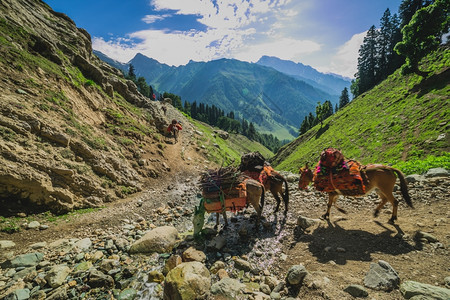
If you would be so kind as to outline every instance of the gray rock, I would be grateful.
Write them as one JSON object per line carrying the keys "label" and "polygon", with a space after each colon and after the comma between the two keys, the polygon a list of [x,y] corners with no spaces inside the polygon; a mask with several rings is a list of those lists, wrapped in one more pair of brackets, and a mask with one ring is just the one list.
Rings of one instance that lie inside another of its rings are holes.
{"label": "gray rock", "polygon": [[210,274],[206,267],[201,262],[188,262],[186,263],[182,263],[170,271],[165,278],[164,287],[164,299],[168,300],[183,299],[205,299],[209,293],[211,285],[211,281]]}
{"label": "gray rock", "polygon": [[251,266],[249,262],[245,260],[238,258],[234,260],[234,267],[239,270],[243,270],[243,271],[247,272],[251,270]]}
{"label": "gray rock", "polygon": [[149,253],[153,252],[162,253],[171,252],[173,248],[178,242],[178,232],[176,228],[171,226],[162,226],[154,229],[145,234],[142,238],[132,244],[129,251],[131,253]]}
{"label": "gray rock", "polygon": [[314,225],[319,223],[321,221],[318,219],[313,219],[302,216],[299,216],[297,220],[297,225],[303,229],[306,229]]}
{"label": "gray rock", "polygon": [[29,223],[28,222],[27,229],[39,229],[39,228],[41,224],[37,221],[33,221]]}
{"label": "gray rock", "polygon": [[208,242],[207,247],[208,249],[215,250],[220,250],[224,248],[226,244],[226,239],[222,236],[215,236],[212,240]]}
{"label": "gray rock", "polygon": [[300,284],[308,273],[306,269],[303,265],[299,264],[301,265],[295,265],[290,268],[287,273],[286,278],[286,282],[287,282],[292,285],[296,285]]}
{"label": "gray rock", "polygon": [[425,177],[429,178],[432,177],[440,177],[445,176],[445,177],[450,175],[448,171],[446,169],[442,168],[431,168],[433,169],[429,169],[425,174]]}
{"label": "gray rock", "polygon": [[238,280],[230,278],[223,278],[223,279],[216,283],[211,286],[211,293],[216,296],[220,297],[220,299],[237,299],[237,298],[241,291],[241,290],[246,286],[238,281]]}
{"label": "gray rock", "polygon": [[49,285],[53,288],[56,288],[62,285],[65,281],[71,270],[68,266],[64,265],[57,265],[52,267],[45,277],[45,279]]}
{"label": "gray rock", "polygon": [[24,267],[29,267],[36,266],[42,259],[44,254],[37,252],[34,253],[29,253],[20,255],[15,257],[11,260],[4,263],[5,266],[13,268]]}
{"label": "gray rock", "polygon": [[31,245],[30,246],[31,249],[39,249],[47,247],[47,242],[44,241],[44,242],[35,243]]}
{"label": "gray rock", "polygon": [[74,248],[78,249],[80,251],[86,251],[92,246],[92,242],[90,238],[85,238],[78,241],[74,244]]}
{"label": "gray rock", "polygon": [[137,291],[135,289],[131,288],[127,288],[120,292],[120,293],[118,297],[118,300],[130,300],[135,299],[136,295],[137,295]]}
{"label": "gray rock", "polygon": [[120,267],[120,263],[119,260],[111,259],[105,259],[101,261],[99,268],[102,271],[106,273],[112,270]]}
{"label": "gray rock", "polygon": [[417,231],[416,234],[416,238],[420,239],[424,239],[428,241],[429,242],[433,243],[438,242],[438,239],[434,236],[428,233],[421,231]]}
{"label": "gray rock", "polygon": [[385,261],[379,260],[378,263],[373,263],[370,265],[370,269],[366,275],[364,281],[364,286],[377,290],[389,291],[394,289],[398,287],[400,280],[398,273]]}
{"label": "gray rock", "polygon": [[13,292],[6,297],[5,300],[25,300],[30,298],[30,290],[26,288],[24,289],[18,289]]}
{"label": "gray rock", "polygon": [[450,276],[448,276],[444,278],[444,282],[447,288],[450,288]]}
{"label": "gray rock", "polygon": [[105,287],[106,288],[113,288],[114,286],[114,280],[111,276],[103,274],[103,273],[97,270],[93,269],[89,273],[88,285],[94,288],[98,287],[101,288]]}
{"label": "gray rock", "polygon": [[15,243],[13,241],[7,240],[0,240],[0,250],[6,249],[9,248],[15,247]]}
{"label": "gray rock", "polygon": [[404,298],[409,299],[416,296],[423,296],[438,300],[446,300],[450,299],[450,289],[433,286],[434,285],[425,284],[413,281],[404,281],[400,286],[400,291]]}
{"label": "gray rock", "polygon": [[425,180],[425,177],[421,175],[417,174],[411,174],[413,175],[409,175],[405,177],[406,181],[409,183],[419,182]]}
{"label": "gray rock", "polygon": [[366,297],[368,296],[368,292],[367,291],[363,286],[357,285],[351,285],[344,289],[344,291],[348,293],[354,297]]}

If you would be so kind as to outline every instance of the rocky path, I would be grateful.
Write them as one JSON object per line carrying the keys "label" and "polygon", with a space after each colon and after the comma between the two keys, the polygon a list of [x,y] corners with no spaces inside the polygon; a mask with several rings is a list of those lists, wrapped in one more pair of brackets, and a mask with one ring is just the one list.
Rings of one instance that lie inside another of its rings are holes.
{"label": "rocky path", "polygon": [[[290,182],[290,210],[285,217],[282,212],[273,214],[274,201],[271,196],[267,197],[262,224],[257,232],[253,229],[255,216],[252,207],[236,215],[228,214],[230,225],[227,229],[214,230],[215,216],[210,215],[202,238],[194,240],[192,236],[193,207],[198,204],[196,178],[179,172],[171,181],[148,189],[136,196],[91,213],[69,217],[68,221],[49,222],[43,217],[38,220],[44,227],[25,229],[13,234],[0,233],[0,299],[104,299],[114,297],[118,299],[162,299],[165,292],[167,299],[175,299],[182,285],[202,287],[192,292],[199,298],[230,299],[351,299],[358,295],[368,295],[369,299],[403,299],[415,294],[431,293],[435,299],[448,299],[448,291],[450,264],[448,259],[449,233],[449,177],[419,178],[411,176],[409,186],[415,209],[410,209],[401,201],[397,225],[387,224],[391,208],[387,206],[376,220],[371,215],[377,201],[375,194],[362,198],[341,198],[338,203],[349,212],[345,216],[333,209],[329,222],[317,219],[326,209],[326,196],[313,190],[304,193],[296,188],[296,175],[285,174]],[[130,247],[145,236],[147,232],[156,232],[173,250],[161,249],[159,254],[130,254]],[[170,231],[176,229],[180,238],[172,245]],[[192,282],[180,282],[176,274],[183,274],[183,278],[195,277]],[[179,273],[167,271],[176,266]]]}

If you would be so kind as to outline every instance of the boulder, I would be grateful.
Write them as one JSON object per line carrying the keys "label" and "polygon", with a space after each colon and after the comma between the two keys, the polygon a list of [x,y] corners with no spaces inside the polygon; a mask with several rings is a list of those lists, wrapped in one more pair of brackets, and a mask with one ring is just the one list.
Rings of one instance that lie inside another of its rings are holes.
{"label": "boulder", "polygon": [[377,290],[389,291],[394,289],[398,287],[400,280],[399,276],[395,270],[385,261],[379,260],[378,263],[373,263],[370,265],[370,269],[366,275],[364,281],[364,286]]}
{"label": "boulder", "polygon": [[154,229],[145,234],[142,238],[132,244],[129,251],[131,253],[150,253],[154,252],[161,253],[171,252],[173,248],[178,242],[178,232],[176,228],[171,226],[162,226]]}
{"label": "boulder", "polygon": [[421,296],[437,300],[445,300],[450,299],[450,289],[444,288],[439,287],[427,284],[417,282],[413,281],[404,281],[400,286],[400,291],[405,299],[409,299],[413,297]]}
{"label": "boulder", "polygon": [[448,171],[446,169],[442,168],[431,168],[433,169],[429,169],[425,174],[425,177],[429,178],[432,177],[445,177],[450,175]]}
{"label": "boulder", "polygon": [[170,271],[165,278],[164,287],[164,299],[167,300],[202,299],[207,299],[211,284],[210,274],[207,268],[200,262],[187,262],[179,265]]}
{"label": "boulder", "polygon": [[88,285],[93,288],[108,288],[110,289],[114,287],[114,279],[110,276],[103,273],[95,269],[94,269],[89,272],[89,274]]}
{"label": "boulder", "polygon": [[65,282],[66,278],[70,273],[71,269],[68,266],[64,265],[57,265],[52,267],[45,277],[45,279],[47,282],[52,288],[56,288],[60,286]]}
{"label": "boulder", "polygon": [[296,285],[301,284],[304,278],[308,273],[306,269],[303,265],[299,264],[301,265],[295,265],[290,268],[287,273],[286,278],[286,282],[287,282],[292,285]]}
{"label": "boulder", "polygon": [[238,299],[238,295],[240,294],[242,289],[244,289],[245,285],[239,282],[238,280],[230,278],[223,278],[218,282],[212,285],[211,288],[211,294],[215,296],[220,299]]}
{"label": "boulder", "polygon": [[368,293],[365,288],[359,285],[349,285],[348,287],[343,290],[348,293],[354,297],[367,297],[368,295]]}
{"label": "boulder", "polygon": [[205,262],[206,260],[206,256],[203,252],[196,249],[192,247],[189,248],[183,252],[183,261],[186,262],[192,261]]}
{"label": "boulder", "polygon": [[30,253],[19,255],[15,257],[11,260],[5,262],[2,266],[3,268],[3,266],[11,268],[24,267],[31,267],[36,266],[42,259],[44,254],[37,252],[34,253]]}

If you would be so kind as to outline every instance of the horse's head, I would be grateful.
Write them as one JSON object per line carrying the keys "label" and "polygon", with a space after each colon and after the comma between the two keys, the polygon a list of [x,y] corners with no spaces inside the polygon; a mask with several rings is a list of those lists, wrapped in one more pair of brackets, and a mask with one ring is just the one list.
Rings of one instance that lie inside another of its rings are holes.
{"label": "horse's head", "polygon": [[313,171],[308,168],[308,164],[306,164],[305,167],[300,168],[299,172],[300,176],[299,183],[298,185],[299,189],[306,190],[310,182],[312,181],[313,177]]}

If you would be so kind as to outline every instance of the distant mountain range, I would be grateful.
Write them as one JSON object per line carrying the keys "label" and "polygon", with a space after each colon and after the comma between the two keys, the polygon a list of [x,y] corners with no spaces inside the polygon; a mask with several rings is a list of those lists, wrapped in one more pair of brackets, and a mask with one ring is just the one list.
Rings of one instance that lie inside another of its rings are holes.
{"label": "distant mountain range", "polygon": [[297,79],[304,81],[316,88],[320,89],[334,95],[340,95],[342,91],[345,87],[350,88],[351,79],[334,74],[325,74],[320,72],[309,66],[300,63],[296,63],[286,60],[282,60],[276,57],[262,56],[257,63],[257,64],[273,68],[281,72],[292,76]]}
{"label": "distant mountain range", "polygon": [[182,99],[191,102],[195,101],[217,106],[227,112],[233,110],[238,117],[242,117],[254,123],[259,132],[271,133],[281,139],[291,139],[298,135],[298,128],[306,115],[314,111],[318,101],[330,100],[333,104],[337,103],[340,93],[344,87],[349,86],[350,82],[331,75],[321,73],[308,66],[265,56],[257,63],[251,63],[230,59],[222,59],[206,62],[190,62],[186,65],[175,67],[160,63],[139,53],[125,65],[116,61],[95,50],[96,55],[102,60],[115,67],[127,72],[130,64],[134,65],[136,76],[143,76],[152,87],[159,92],[169,92],[179,95]]}

